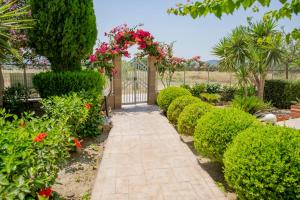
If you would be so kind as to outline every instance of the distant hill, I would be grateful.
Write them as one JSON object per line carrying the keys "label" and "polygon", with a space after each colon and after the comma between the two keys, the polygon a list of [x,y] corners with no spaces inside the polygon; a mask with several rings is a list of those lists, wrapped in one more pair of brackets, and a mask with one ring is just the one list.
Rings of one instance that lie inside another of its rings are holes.
{"label": "distant hill", "polygon": [[219,60],[207,60],[209,61],[204,61],[207,63],[211,65],[217,65],[219,62]]}

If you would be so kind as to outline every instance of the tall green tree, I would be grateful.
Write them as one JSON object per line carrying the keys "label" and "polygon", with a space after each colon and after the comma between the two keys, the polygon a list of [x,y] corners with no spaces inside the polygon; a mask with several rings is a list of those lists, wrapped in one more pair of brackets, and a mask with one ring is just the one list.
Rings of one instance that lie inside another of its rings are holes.
{"label": "tall green tree", "polygon": [[91,53],[97,37],[96,19],[93,6],[93,0],[30,0],[30,3],[32,11],[32,16],[36,21],[36,26],[31,30],[29,34],[32,47],[36,49],[37,53],[46,57],[47,57],[50,62],[53,71],[72,71],[81,69],[81,60],[90,53]]}

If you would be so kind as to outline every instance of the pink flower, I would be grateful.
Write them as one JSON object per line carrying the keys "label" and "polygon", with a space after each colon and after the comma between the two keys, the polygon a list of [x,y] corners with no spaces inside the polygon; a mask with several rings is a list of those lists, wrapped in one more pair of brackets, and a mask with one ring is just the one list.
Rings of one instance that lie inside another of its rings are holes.
{"label": "pink flower", "polygon": [[145,43],[141,43],[139,46],[140,49],[145,49],[147,47]]}
{"label": "pink flower", "polygon": [[130,56],[128,51],[127,50],[124,54],[124,56],[129,58]]}
{"label": "pink flower", "polygon": [[112,71],[112,76],[115,76],[117,73],[118,72],[116,68],[113,68]]}
{"label": "pink flower", "polygon": [[91,57],[89,58],[90,62],[91,63],[95,62],[97,58],[96,55],[93,54],[89,56]]}

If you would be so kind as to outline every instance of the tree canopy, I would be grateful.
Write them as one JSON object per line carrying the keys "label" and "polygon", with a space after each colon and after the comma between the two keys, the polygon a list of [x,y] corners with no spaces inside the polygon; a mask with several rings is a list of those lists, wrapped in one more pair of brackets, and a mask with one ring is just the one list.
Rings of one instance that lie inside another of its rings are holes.
{"label": "tree canopy", "polygon": [[51,66],[54,71],[80,70],[81,66],[81,60],[91,53],[97,37],[96,18],[94,13],[93,2],[92,0],[74,0],[70,1],[66,0],[30,0],[30,3],[32,11],[32,16],[36,21],[36,26],[31,30],[29,34],[32,47],[36,49],[37,53],[46,57],[51,62]]}
{"label": "tree canopy", "polygon": [[[202,1],[197,1],[185,4],[177,4],[176,8],[170,8],[167,12],[177,15],[183,15],[181,16],[189,15],[193,18],[203,17],[209,14],[214,14],[216,17],[221,18],[223,14],[233,14],[237,10],[241,8],[247,9],[251,8],[255,11],[258,11],[258,6],[266,7],[270,7],[271,0],[204,0]],[[265,17],[271,17],[277,20],[283,18],[292,18],[293,15],[298,15],[300,12],[300,0],[280,0],[281,6],[279,9],[270,11],[265,13]],[[300,29],[294,29],[291,34],[295,38],[300,38]]]}

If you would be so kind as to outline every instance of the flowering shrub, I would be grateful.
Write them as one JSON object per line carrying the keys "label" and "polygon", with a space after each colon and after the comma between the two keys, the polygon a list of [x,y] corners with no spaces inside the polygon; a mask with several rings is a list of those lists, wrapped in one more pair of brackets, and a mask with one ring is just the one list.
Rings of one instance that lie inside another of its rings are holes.
{"label": "flowering shrub", "polygon": [[93,136],[97,135],[101,133],[101,126],[102,126],[104,122],[104,118],[101,114],[102,108],[103,96],[97,91],[90,91],[86,92],[82,91],[78,95],[83,99],[89,103],[85,104],[85,108],[89,110],[87,119],[83,125],[79,128],[78,134],[81,136]]}
{"label": "flowering shrub", "polygon": [[140,29],[136,26],[131,28],[125,24],[114,28],[109,32],[104,34],[109,37],[109,43],[104,42],[100,43],[98,48],[96,48],[94,54],[90,55],[89,60],[93,67],[100,68],[100,72],[105,73],[110,76],[117,74],[116,70],[113,65],[112,61],[115,56],[119,55],[123,55],[127,57],[130,57],[128,50],[128,48],[135,44],[138,44],[138,49],[142,50],[142,53],[139,54],[139,56],[143,56],[147,55],[160,57],[164,57],[164,53],[161,48],[158,42],[155,42],[153,37],[150,32]]}
{"label": "flowering shrub", "polygon": [[72,93],[72,94],[64,96],[58,97],[59,96],[54,96],[47,99],[42,100],[42,106],[48,117],[53,119],[60,120],[62,119],[66,121],[67,125],[70,126],[71,132],[74,135],[80,135],[80,131],[79,131],[87,120],[89,115],[90,105],[87,101],[88,100],[83,99],[78,95],[76,93]]}
{"label": "flowering shrub", "polygon": [[37,196],[45,198],[49,197],[52,193],[51,186],[54,182],[56,178],[60,168],[65,162],[69,155],[68,150],[69,150],[68,143],[70,136],[69,128],[64,119],[57,120],[44,117],[42,118],[34,118],[30,116],[21,119],[13,115],[6,114],[4,110],[0,110],[0,144],[1,148],[0,167],[0,199],[35,199]]}
{"label": "flowering shrub", "polygon": [[172,84],[171,83],[174,73],[178,70],[182,70],[186,65],[190,65],[193,62],[200,62],[200,56],[196,56],[190,59],[186,59],[173,56],[173,43],[170,44],[160,44],[161,46],[162,51],[165,52],[163,57],[159,58],[156,63],[157,69],[161,82],[164,86],[164,87],[168,87]]}

